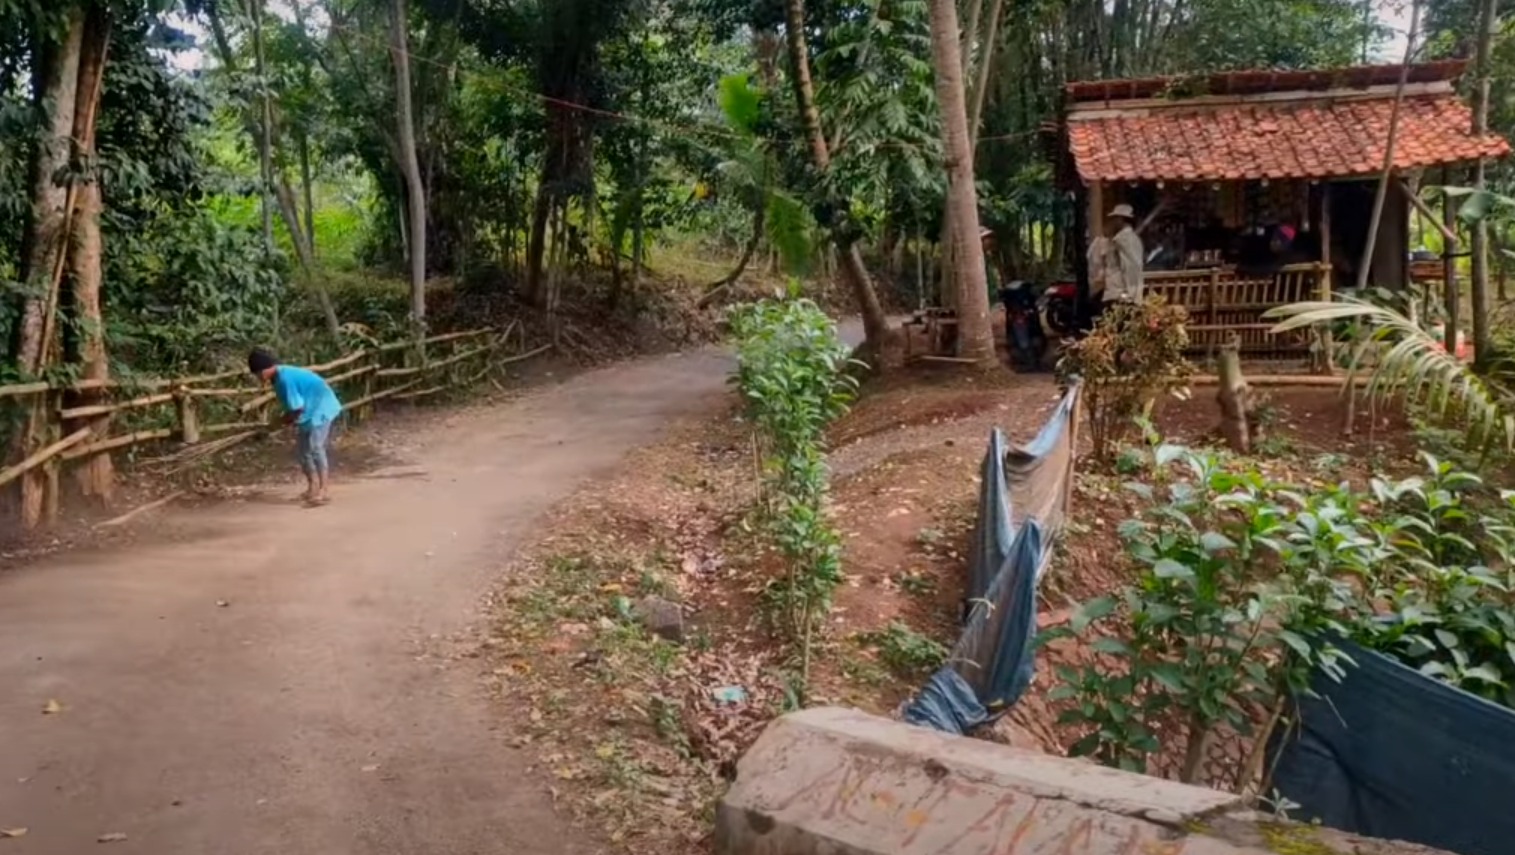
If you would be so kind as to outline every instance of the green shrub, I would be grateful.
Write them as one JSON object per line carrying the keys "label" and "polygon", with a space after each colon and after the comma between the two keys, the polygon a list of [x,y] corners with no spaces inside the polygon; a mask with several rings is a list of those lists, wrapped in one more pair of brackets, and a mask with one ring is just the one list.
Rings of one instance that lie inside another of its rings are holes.
{"label": "green shrub", "polygon": [[834,322],[812,301],[798,298],[792,285],[789,297],[735,307],[730,316],[731,329],[737,341],[738,364],[731,380],[741,393],[759,452],[768,533],[788,562],[788,574],[768,588],[767,599],[775,605],[785,628],[800,643],[802,684],[808,675],[811,635],[830,605],[831,595],[841,580],[840,539],[825,507],[828,482],[823,436],[826,427],[845,412],[856,391],[856,382],[848,373],[850,352],[839,336]]}

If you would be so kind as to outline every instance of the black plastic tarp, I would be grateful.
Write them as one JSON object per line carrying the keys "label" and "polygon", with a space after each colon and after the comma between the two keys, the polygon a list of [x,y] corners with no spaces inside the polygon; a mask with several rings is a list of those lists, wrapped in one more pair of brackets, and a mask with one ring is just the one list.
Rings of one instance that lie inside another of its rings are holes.
{"label": "black plastic tarp", "polygon": [[1298,806],[1289,816],[1372,837],[1405,840],[1466,855],[1507,855],[1515,851],[1515,712],[1422,674],[1383,655],[1349,644],[1340,645],[1356,663],[1339,683],[1321,674],[1312,685],[1320,697],[1300,699],[1300,726],[1274,741],[1277,766],[1272,787]]}
{"label": "black plastic tarp", "polygon": [[1015,703],[1030,683],[1034,667],[1031,645],[1036,631],[1036,585],[1049,560],[1050,539],[1062,525],[1070,476],[1079,387],[1071,388],[1035,439],[1029,445],[1009,448],[1000,429],[992,430],[982,467],[978,515],[969,559],[965,626],[946,666],[935,673],[902,713],[905,721],[958,735],[999,715]]}

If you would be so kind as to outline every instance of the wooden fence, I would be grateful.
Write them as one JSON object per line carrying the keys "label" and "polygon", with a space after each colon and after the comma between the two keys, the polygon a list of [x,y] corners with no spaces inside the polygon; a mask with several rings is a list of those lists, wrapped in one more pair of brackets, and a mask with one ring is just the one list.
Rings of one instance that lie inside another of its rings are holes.
{"label": "wooden fence", "polygon": [[[20,480],[19,523],[27,529],[57,518],[63,469],[121,449],[159,453],[156,463],[204,459],[271,430],[274,423],[275,394],[241,367],[217,373],[179,378],[80,381],[64,386],[35,382],[0,387],[0,399],[17,398],[32,407],[41,406],[45,428],[28,455],[0,471],[0,490]],[[544,353],[551,345],[525,350],[524,335],[514,323],[504,329],[484,328],[368,347],[309,368],[325,377],[343,401],[345,415],[353,422],[368,419],[379,401],[417,401],[447,390],[475,385],[504,365]],[[71,393],[86,393],[106,400],[68,407]],[[505,356],[513,339],[518,352]]]}

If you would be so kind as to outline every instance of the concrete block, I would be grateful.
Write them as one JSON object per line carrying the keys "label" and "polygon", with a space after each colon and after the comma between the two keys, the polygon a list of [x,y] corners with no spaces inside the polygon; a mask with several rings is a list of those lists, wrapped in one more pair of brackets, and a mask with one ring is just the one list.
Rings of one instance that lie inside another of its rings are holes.
{"label": "concrete block", "polygon": [[[1272,849],[1258,821],[1234,819],[1243,814],[1237,796],[991,743],[946,735],[846,709],[817,707],[777,719],[739,762],[736,780],[717,810],[717,855],[1169,855],[1261,855]],[[1425,852],[1415,849],[1359,849],[1363,854]],[[1223,836],[1208,833],[1212,826],[1232,829]],[[1321,844],[1311,855],[1336,851]]]}

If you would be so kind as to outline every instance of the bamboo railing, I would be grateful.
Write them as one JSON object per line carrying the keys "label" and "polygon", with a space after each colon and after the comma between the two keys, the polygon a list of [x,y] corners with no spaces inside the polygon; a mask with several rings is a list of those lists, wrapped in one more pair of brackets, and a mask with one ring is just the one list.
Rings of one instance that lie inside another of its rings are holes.
{"label": "bamboo railing", "polygon": [[[157,461],[208,458],[269,431],[275,424],[275,395],[241,368],[190,377],[117,380],[87,380],[60,385],[37,381],[0,387],[0,399],[22,399],[33,405],[41,395],[48,419],[45,434],[34,439],[35,450],[0,471],[0,490],[27,478],[43,497],[37,518],[19,520],[24,529],[51,521],[57,514],[62,468],[120,450],[168,452]],[[368,347],[309,368],[326,378],[343,402],[344,416],[355,423],[370,419],[379,401],[418,401],[445,391],[475,385],[505,365],[545,353],[552,345],[525,350],[524,332],[514,323],[502,329],[490,327]],[[64,406],[69,393],[95,391],[107,401],[79,406]],[[96,436],[87,421],[112,416],[108,434]],[[518,352],[505,354],[514,340]]]}
{"label": "bamboo railing", "polygon": [[1145,273],[1144,280],[1148,293],[1162,296],[1170,303],[1184,306],[1189,312],[1189,349],[1191,353],[1207,353],[1216,349],[1234,335],[1238,336],[1242,350],[1251,355],[1287,356],[1309,354],[1313,348],[1309,330],[1283,334],[1273,333],[1275,323],[1265,318],[1263,313],[1275,307],[1301,301],[1330,299],[1329,265],[1310,263],[1286,266],[1271,275],[1247,276],[1227,268],[1154,272]]}

